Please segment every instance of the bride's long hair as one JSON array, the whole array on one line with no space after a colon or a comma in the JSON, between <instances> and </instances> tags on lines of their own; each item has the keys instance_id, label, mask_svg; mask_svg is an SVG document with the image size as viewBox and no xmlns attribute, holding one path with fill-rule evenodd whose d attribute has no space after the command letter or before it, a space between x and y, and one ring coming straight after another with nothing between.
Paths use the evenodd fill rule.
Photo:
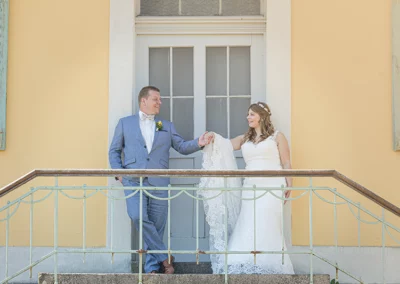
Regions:
<instances>
[{"instance_id":1,"label":"bride's long hair","mask_svg":"<svg viewBox=\"0 0 400 284\"><path fill-rule=\"evenodd\" d=\"M251 104L248 109L249 112L251 110L256 113L260 116L260 120L261 134L260 138L257 142L256 139L257 134L254 128L250 127L249 128L247 132L245 134L243 139L243 143L249 141L253 142L254 143L259 143L267 138L272 135L275 131L274 127L271 121L271 115L272 115L269 107L266 103L260 102L256 102L258 103Z\"/></svg>"}]
</instances>

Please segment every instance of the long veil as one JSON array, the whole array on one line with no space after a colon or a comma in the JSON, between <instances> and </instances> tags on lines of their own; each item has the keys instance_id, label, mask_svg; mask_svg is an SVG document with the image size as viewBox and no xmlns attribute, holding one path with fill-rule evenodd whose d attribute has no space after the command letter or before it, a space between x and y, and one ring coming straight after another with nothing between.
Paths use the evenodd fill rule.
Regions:
<instances>
[{"instance_id":1,"label":"long veil","mask_svg":"<svg viewBox=\"0 0 400 284\"><path fill-rule=\"evenodd\" d=\"M204 177L200 179L199 190L199 196L205 199L203 203L206 216L206 220L210 227L209 236L210 251L225 251L225 245L227 245L225 241L225 216L227 211L227 229L228 239L234 228L240 212L241 200L241 192L237 190L233 191L228 189L242 187L241 178L239 178ZM202 168L208 170L234 170L238 168L233 153L233 148L229 139L226 139L219 135L215 134L214 142L206 146L203 150L203 161ZM210 257L214 275L224 273L224 260L225 256L222 254L212 254ZM211 190L214 188L218 188L218 190Z\"/></svg>"}]
</instances>

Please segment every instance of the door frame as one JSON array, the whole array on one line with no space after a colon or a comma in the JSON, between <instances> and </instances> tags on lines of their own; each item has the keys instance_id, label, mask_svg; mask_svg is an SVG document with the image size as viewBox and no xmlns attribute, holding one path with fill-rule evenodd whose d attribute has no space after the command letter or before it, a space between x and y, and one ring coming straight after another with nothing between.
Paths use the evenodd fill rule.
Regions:
<instances>
[{"instance_id":1,"label":"door frame","mask_svg":"<svg viewBox=\"0 0 400 284\"><path fill-rule=\"evenodd\" d=\"M209 28L221 33L266 33L265 37L266 93L265 99L274 112L274 126L285 133L290 145L291 137L291 0L268 0L264 5L266 18L262 16L252 17L216 17L211 19L206 17L176 18L172 17L163 22L153 17L142 17L136 18L139 0L128 1L124 0L110 0L109 59L109 106L108 111L109 145L111 142L116 124L121 117L131 115L136 106L135 82L136 72L141 72L135 68L135 43L137 33L162 33L172 35L174 26L176 32L185 33L184 26L189 25L199 33L205 33ZM125 204L120 204L111 216L110 206L108 206L107 239L106 247L110 247L110 217L114 217L113 236L113 242L121 248L130 249L132 236L131 231L130 220L126 212ZM285 223L290 226L290 209L285 216ZM115 179L109 178L108 185L116 185ZM286 230L287 238L290 244L291 236L290 230ZM126 255L126 260L130 261L130 256Z\"/></svg>"}]
</instances>

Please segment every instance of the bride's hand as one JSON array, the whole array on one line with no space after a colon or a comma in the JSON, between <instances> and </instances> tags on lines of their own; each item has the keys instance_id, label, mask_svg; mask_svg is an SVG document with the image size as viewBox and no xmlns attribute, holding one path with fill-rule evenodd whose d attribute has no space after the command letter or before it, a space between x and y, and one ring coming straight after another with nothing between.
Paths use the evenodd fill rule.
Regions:
<instances>
[{"instance_id":1,"label":"bride's hand","mask_svg":"<svg viewBox=\"0 0 400 284\"><path fill-rule=\"evenodd\" d=\"M215 136L214 132L208 132L205 136L206 141L208 142L207 144L213 143L214 141Z\"/></svg>"},{"instance_id":2,"label":"bride's hand","mask_svg":"<svg viewBox=\"0 0 400 284\"><path fill-rule=\"evenodd\" d=\"M287 198L289 198L291 194L291 190L286 190L284 193L284 197ZM288 200L285 200L284 203L285 205Z\"/></svg>"}]
</instances>

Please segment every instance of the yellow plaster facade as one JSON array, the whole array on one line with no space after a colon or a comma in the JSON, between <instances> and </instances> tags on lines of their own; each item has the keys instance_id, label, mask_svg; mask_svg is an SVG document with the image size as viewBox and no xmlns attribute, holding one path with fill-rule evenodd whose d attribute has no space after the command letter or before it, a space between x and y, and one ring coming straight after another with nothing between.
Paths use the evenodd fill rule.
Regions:
<instances>
[{"instance_id":1,"label":"yellow plaster facade","mask_svg":"<svg viewBox=\"0 0 400 284\"><path fill-rule=\"evenodd\" d=\"M349 1L293 0L292 5L292 154L294 168L336 169L396 205L400 205L400 196L397 189L400 182L400 152L394 152L392 146L391 31L391 1L357 0ZM333 245L333 208L319 201L314 208L315 228L314 240L321 245ZM293 244L308 245L308 198L293 203ZM339 217L339 245L357 245L357 223L345 204L338 209ZM361 241L363 245L380 245L381 227L362 225ZM359 195L334 182L329 182L351 199L362 202L375 213L380 215L381 211ZM329 179L315 182L319 184L326 183ZM388 219L395 220L391 214L387 214Z\"/></svg>"},{"instance_id":2,"label":"yellow plaster facade","mask_svg":"<svg viewBox=\"0 0 400 284\"><path fill-rule=\"evenodd\" d=\"M0 186L3 186L35 168L107 168L108 93L109 0L65 1L42 0L38 1L18 1L10 1L9 22L9 45L7 111L7 151L0 151ZM82 241L82 216L81 201L73 201L60 198L60 245L80 245ZM100 246L105 244L106 216L106 199L96 195L88 203L88 245ZM36 206L34 218L34 246L53 245L53 197L49 200ZM10 245L16 246L29 244L29 207L23 204L11 221ZM54 184L54 180L39 179L0 199L0 206L20 195L34 185L45 184ZM68 184L107 184L105 179L70 179ZM4 230L0 230L0 240L4 243ZM59 180L62 185L64 180Z\"/></svg>"}]
</instances>

